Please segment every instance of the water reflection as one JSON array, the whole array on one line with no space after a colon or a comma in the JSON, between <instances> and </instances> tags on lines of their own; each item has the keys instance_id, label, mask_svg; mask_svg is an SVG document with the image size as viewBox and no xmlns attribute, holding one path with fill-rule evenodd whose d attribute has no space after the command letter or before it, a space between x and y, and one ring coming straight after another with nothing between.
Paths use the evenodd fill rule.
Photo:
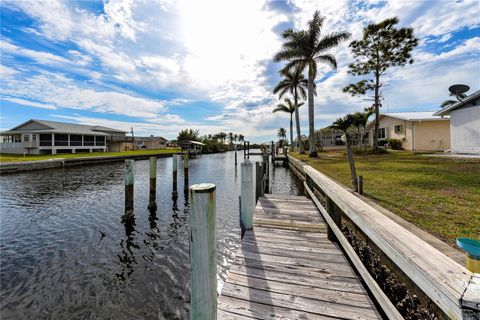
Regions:
<instances>
[{"instance_id":1,"label":"water reflection","mask_svg":"<svg viewBox=\"0 0 480 320\"><path fill-rule=\"evenodd\" d=\"M172 159L157 159L157 210L147 210L149 199L149 161L135 161L134 215L122 217L124 210L124 163L119 163L33 172L2 176L0 211L1 262L0 285L0 318L38 318L40 314L50 319L84 318L145 319L187 319L189 304L189 197L188 186L195 183L210 182L217 184L217 257L219 278L224 279L239 243L238 198L240 191L239 165L234 166L234 152L204 156L190 161L188 176L181 177L184 170L179 171L179 185L174 181ZM292 181L291 174L287 169L276 167L272 183L274 192L292 194L301 192L302 185ZM179 199L178 189L183 182L183 199ZM261 158L252 156L251 162Z\"/></svg>"}]
</instances>

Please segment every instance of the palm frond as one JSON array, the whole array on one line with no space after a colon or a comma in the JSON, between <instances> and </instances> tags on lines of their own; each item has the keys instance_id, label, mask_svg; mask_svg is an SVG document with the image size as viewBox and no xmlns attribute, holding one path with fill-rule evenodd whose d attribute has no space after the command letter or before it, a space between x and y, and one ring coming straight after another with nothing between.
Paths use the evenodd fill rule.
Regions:
<instances>
[{"instance_id":1,"label":"palm frond","mask_svg":"<svg viewBox=\"0 0 480 320\"><path fill-rule=\"evenodd\" d=\"M325 63L330 66L335 70L337 69L337 63L335 57L331 54L323 54L325 55L320 55L316 57L315 58L316 61Z\"/></svg>"},{"instance_id":2,"label":"palm frond","mask_svg":"<svg viewBox=\"0 0 480 320\"><path fill-rule=\"evenodd\" d=\"M316 44L315 51L316 54L338 46L341 42L349 39L351 35L349 32L336 32L325 36Z\"/></svg>"}]
</instances>

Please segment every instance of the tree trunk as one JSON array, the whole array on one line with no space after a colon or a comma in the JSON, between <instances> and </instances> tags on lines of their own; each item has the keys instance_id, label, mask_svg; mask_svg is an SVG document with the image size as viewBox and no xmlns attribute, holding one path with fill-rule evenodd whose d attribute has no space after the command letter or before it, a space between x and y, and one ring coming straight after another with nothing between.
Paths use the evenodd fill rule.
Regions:
<instances>
[{"instance_id":1,"label":"tree trunk","mask_svg":"<svg viewBox=\"0 0 480 320\"><path fill-rule=\"evenodd\" d=\"M358 192L358 182L356 172L356 170L353 157L352 149L350 140L347 133L345 132L346 137L347 155L350 167L351 174L352 178L352 183L354 190Z\"/></svg>"},{"instance_id":2,"label":"tree trunk","mask_svg":"<svg viewBox=\"0 0 480 320\"><path fill-rule=\"evenodd\" d=\"M294 92L295 113L296 128L297 134L297 139L299 146L299 152L300 154L304 154L305 153L303 145L301 138L300 124L298 106L298 94L296 86Z\"/></svg>"},{"instance_id":3,"label":"tree trunk","mask_svg":"<svg viewBox=\"0 0 480 320\"><path fill-rule=\"evenodd\" d=\"M308 104L309 126L309 157L316 157L317 153L315 144L314 139L314 96L313 98L314 90L314 77L312 73L312 71L309 67L308 82Z\"/></svg>"},{"instance_id":4,"label":"tree trunk","mask_svg":"<svg viewBox=\"0 0 480 320\"><path fill-rule=\"evenodd\" d=\"M375 122L373 138L373 147L374 149L378 149L378 145L379 125L379 79L380 75L377 71L375 74L375 94L374 98L375 100L374 104L375 112Z\"/></svg>"},{"instance_id":5,"label":"tree trunk","mask_svg":"<svg viewBox=\"0 0 480 320\"><path fill-rule=\"evenodd\" d=\"M358 126L357 129L357 140L358 138L357 146L360 147L361 147L362 141L362 139L360 131L360 126Z\"/></svg>"},{"instance_id":6,"label":"tree trunk","mask_svg":"<svg viewBox=\"0 0 480 320\"><path fill-rule=\"evenodd\" d=\"M293 121L292 116L293 116L291 112L290 114L290 141L291 145L290 146L290 150L293 151Z\"/></svg>"}]
</instances>

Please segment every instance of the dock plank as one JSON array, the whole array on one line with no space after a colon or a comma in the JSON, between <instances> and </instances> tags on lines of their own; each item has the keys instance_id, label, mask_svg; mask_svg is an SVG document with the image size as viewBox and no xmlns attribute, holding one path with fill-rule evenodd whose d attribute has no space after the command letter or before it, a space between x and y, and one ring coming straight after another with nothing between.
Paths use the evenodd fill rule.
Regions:
<instances>
[{"instance_id":1,"label":"dock plank","mask_svg":"<svg viewBox=\"0 0 480 320\"><path fill-rule=\"evenodd\" d=\"M218 301L218 319L381 319L377 309L338 245L328 240L326 235L327 225L312 202L307 197L275 195L269 194L259 198L254 214L254 229L246 232L232 264Z\"/></svg>"}]
</instances>

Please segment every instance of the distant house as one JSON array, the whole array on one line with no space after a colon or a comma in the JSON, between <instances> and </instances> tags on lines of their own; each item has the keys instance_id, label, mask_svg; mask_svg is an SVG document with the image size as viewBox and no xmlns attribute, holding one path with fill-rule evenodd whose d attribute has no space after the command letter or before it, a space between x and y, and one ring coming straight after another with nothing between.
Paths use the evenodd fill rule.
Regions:
<instances>
[{"instance_id":1,"label":"distant house","mask_svg":"<svg viewBox=\"0 0 480 320\"><path fill-rule=\"evenodd\" d=\"M61 122L42 120L30 120L9 130L0 133L0 152L14 154L48 154L65 153L88 152L103 152L116 148L121 149L121 145L127 141L126 132L116 129L99 126L93 126Z\"/></svg>"},{"instance_id":2,"label":"distant house","mask_svg":"<svg viewBox=\"0 0 480 320\"><path fill-rule=\"evenodd\" d=\"M462 101L446 107L434 114L437 116L443 116L450 115L451 151L457 153L467 153L480 154L480 89Z\"/></svg>"},{"instance_id":3,"label":"distant house","mask_svg":"<svg viewBox=\"0 0 480 320\"><path fill-rule=\"evenodd\" d=\"M202 154L202 149L206 145L202 143L197 141L185 140L180 140L179 142L178 140L178 145L182 150L187 152L191 155L195 155Z\"/></svg>"},{"instance_id":4,"label":"distant house","mask_svg":"<svg viewBox=\"0 0 480 320\"><path fill-rule=\"evenodd\" d=\"M414 151L443 151L450 148L450 132L449 125L450 119L447 117L436 116L433 112L402 112L398 113L381 113L379 119L379 143L388 139L396 139L401 140L403 149ZM374 122L372 121L367 126L370 145L373 141Z\"/></svg>"},{"instance_id":5,"label":"distant house","mask_svg":"<svg viewBox=\"0 0 480 320\"><path fill-rule=\"evenodd\" d=\"M149 137L135 137L135 142L137 150L138 149L165 149L167 146L168 140L162 137L154 137L153 135Z\"/></svg>"}]
</instances>

